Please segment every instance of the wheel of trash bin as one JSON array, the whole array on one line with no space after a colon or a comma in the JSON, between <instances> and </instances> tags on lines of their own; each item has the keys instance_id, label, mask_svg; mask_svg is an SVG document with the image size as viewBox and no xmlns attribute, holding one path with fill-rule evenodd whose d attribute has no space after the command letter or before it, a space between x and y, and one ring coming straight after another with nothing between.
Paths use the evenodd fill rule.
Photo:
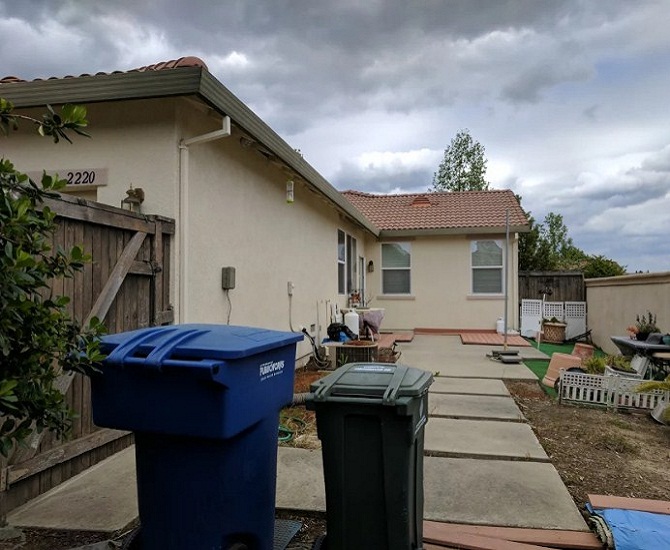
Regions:
<instances>
[{"instance_id":1,"label":"wheel of trash bin","mask_svg":"<svg viewBox=\"0 0 670 550\"><path fill-rule=\"evenodd\" d=\"M140 530L140 525L130 532L126 537L120 550L140 550L138 537Z\"/></svg>"},{"instance_id":2,"label":"wheel of trash bin","mask_svg":"<svg viewBox=\"0 0 670 550\"><path fill-rule=\"evenodd\" d=\"M327 536L324 534L316 538L312 547L312 550L327 550Z\"/></svg>"}]
</instances>

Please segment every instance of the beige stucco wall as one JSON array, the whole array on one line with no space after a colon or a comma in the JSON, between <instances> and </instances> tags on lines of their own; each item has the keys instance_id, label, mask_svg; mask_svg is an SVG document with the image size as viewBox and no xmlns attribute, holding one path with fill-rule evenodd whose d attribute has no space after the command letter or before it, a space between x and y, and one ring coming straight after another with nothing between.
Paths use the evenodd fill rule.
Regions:
<instances>
[{"instance_id":1,"label":"beige stucco wall","mask_svg":"<svg viewBox=\"0 0 670 550\"><path fill-rule=\"evenodd\" d=\"M617 353L617 348L610 340L610 336L627 336L626 328L635 323L636 316L646 314L649 310L656 315L659 328L665 333L670 332L670 272L662 273L638 274L597 279L589 279L585 281L586 287L588 318L588 326L592 331L592 337L595 343L608 353Z\"/></svg>"},{"instance_id":2,"label":"beige stucco wall","mask_svg":"<svg viewBox=\"0 0 670 550\"><path fill-rule=\"evenodd\" d=\"M165 215L177 221L172 268L171 300L176 310L178 322L227 322L229 306L221 286L221 267L236 267L236 288L229 292L232 308L230 323L284 329L315 326L315 334L324 338L329 321L328 306L336 302L341 308L347 305L346 296L337 294L337 229L343 230L357 239L357 255L374 262L376 270L366 274L366 297L372 297L371 306L386 308L382 329L493 329L504 310L503 296L482 298L471 296L470 241L474 239L504 239L504 235L469 235L412 238L412 296L402 298L382 296L380 245L374 237L342 218L334 208L295 180L295 203L286 204L286 172L252 148L242 148L239 133L233 126L233 136L191 146L180 154L180 141L221 128L221 116L194 99L159 99L88 105L91 139L75 136L72 144L53 145L49 139L37 137L30 126L2 141L2 152L24 171L106 168L110 184L97 189L97 200L118 207L131 184L145 190L144 213ZM513 238L509 277L508 327L518 328L517 242ZM287 286L289 280L296 286L289 305ZM304 343L300 352L308 353Z\"/></svg>"},{"instance_id":3,"label":"beige stucco wall","mask_svg":"<svg viewBox=\"0 0 670 550\"><path fill-rule=\"evenodd\" d=\"M471 263L470 244L472 240L505 239L505 235L456 235L446 236L417 237L410 239L397 239L397 242L411 242L411 296L385 296L381 294L381 267L380 246L367 246L376 267L374 272L368 276L368 287L373 296L372 307L385 307L384 328L404 329L419 328L444 329L496 329L496 320L504 315L504 296L474 296L471 291ZM515 238L510 238L511 257L509 262L508 293L508 328L518 328L518 274L516 270L517 242Z\"/></svg>"},{"instance_id":4,"label":"beige stucco wall","mask_svg":"<svg viewBox=\"0 0 670 550\"><path fill-rule=\"evenodd\" d=\"M221 267L236 267L236 287L229 292L232 308L230 323L286 330L315 325L315 335L324 337L329 320L326 316L328 303L346 304L346 297L337 295L337 230L341 228L358 239L358 255L365 255L364 234L358 227L341 218L335 209L296 181L294 204L286 203L286 181L290 178L279 167L253 149L242 149L237 132L230 137L189 147L186 171L180 171L179 141L221 128L221 117L191 100L168 99L89 106L90 139L75 136L73 145L65 143L55 146L48 140L37 137L29 128L3 141L2 154L12 159L18 168L25 171L82 168L104 168L108 170L109 186L98 188L97 199L118 207L130 183L145 190L144 213L165 215L177 220L172 270L174 274L171 295L180 322L226 323L229 305L221 286ZM290 303L287 288L289 280L296 285ZM187 187L186 201L180 201L180 185ZM300 356L310 352L306 342L299 347ZM185 246L183 259L179 256L180 238ZM180 305L179 284L186 288ZM184 208L185 217L180 216L180 208Z\"/></svg>"}]
</instances>

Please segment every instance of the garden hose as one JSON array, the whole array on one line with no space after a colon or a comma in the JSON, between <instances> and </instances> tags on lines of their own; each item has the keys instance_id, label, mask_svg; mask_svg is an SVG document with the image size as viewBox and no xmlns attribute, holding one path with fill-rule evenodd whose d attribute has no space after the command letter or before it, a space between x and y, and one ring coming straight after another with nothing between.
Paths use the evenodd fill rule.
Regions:
<instances>
[{"instance_id":1,"label":"garden hose","mask_svg":"<svg viewBox=\"0 0 670 550\"><path fill-rule=\"evenodd\" d=\"M302 420L295 417L288 417L283 419L279 426L278 441L281 442L287 442L291 441L296 433L303 430L307 424ZM296 425L298 426L291 426L291 424Z\"/></svg>"},{"instance_id":2,"label":"garden hose","mask_svg":"<svg viewBox=\"0 0 670 550\"><path fill-rule=\"evenodd\" d=\"M288 442L292 440L294 435L294 432L282 425L279 425L278 434L278 441L281 442Z\"/></svg>"}]
</instances>

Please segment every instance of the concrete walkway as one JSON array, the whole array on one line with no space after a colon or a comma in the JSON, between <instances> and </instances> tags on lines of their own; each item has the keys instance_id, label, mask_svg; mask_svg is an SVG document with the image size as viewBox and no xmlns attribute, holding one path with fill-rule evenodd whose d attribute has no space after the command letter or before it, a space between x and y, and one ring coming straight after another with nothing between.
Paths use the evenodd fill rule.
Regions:
<instances>
[{"instance_id":1,"label":"concrete walkway","mask_svg":"<svg viewBox=\"0 0 670 550\"><path fill-rule=\"evenodd\" d=\"M557 473L501 380L537 380L524 365L504 365L487 358L491 346L463 346L458 336L417 336L412 343L402 345L400 362L432 372L436 377L429 396L429 421L425 429L424 506L426 519L476 524L573 530L588 530L586 525ZM87 529L113 532L126 526L137 517L133 449L128 449L103 462L9 514L9 525L75 529ZM279 447L278 459L277 507L305 511L325 511L325 496L321 452L283 447ZM541 357L534 348L519 348L523 357Z\"/></svg>"}]
</instances>

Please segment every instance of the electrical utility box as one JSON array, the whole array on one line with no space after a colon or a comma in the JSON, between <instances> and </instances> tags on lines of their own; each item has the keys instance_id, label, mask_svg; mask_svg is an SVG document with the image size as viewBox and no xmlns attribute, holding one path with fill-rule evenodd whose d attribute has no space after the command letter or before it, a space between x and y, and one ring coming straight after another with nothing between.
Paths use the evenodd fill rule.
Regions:
<instances>
[{"instance_id":1,"label":"electrical utility box","mask_svg":"<svg viewBox=\"0 0 670 550\"><path fill-rule=\"evenodd\" d=\"M222 289L226 290L235 289L235 267L222 267Z\"/></svg>"}]
</instances>

